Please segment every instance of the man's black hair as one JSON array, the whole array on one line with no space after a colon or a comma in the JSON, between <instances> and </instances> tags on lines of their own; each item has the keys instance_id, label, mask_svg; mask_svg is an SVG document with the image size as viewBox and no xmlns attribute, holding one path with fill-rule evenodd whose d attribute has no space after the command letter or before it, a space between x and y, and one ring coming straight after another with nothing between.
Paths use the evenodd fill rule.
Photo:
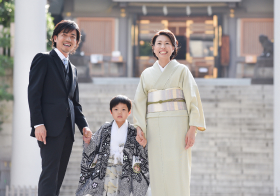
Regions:
<instances>
[{"instance_id":1,"label":"man's black hair","mask_svg":"<svg viewBox=\"0 0 280 196\"><path fill-rule=\"evenodd\" d=\"M76 47L72 52L70 53L75 53L76 48L79 48L78 47L80 42L81 36L80 30L78 26L74 21L68 20L63 20L56 25L52 35L51 42L52 40L52 47L56 48L56 42L54 42L54 36L58 36L58 34L62 32L66 33L70 32L74 30L76 30L77 35L76 39L77 43Z\"/></svg>"},{"instance_id":2,"label":"man's black hair","mask_svg":"<svg viewBox=\"0 0 280 196\"><path fill-rule=\"evenodd\" d=\"M112 111L112 108L116 106L120 103L126 104L128 108L128 111L132 110L131 109L131 100L127 97L123 95L117 95L116 97L112 98L112 100L110 102L110 111Z\"/></svg>"}]
</instances>

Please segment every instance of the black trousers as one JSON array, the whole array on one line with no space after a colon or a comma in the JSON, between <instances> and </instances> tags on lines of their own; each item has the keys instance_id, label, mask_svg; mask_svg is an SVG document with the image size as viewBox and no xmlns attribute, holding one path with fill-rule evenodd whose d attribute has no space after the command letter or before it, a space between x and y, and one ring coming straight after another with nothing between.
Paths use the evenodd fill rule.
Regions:
<instances>
[{"instance_id":1,"label":"black trousers","mask_svg":"<svg viewBox=\"0 0 280 196\"><path fill-rule=\"evenodd\" d=\"M67 117L62 133L57 137L47 137L45 146L43 142L37 141L40 148L40 152L42 161L42 170L39 181L38 188L38 196L58 196L65 174L69 160L72 149L74 139L71 128L71 122L70 117Z\"/></svg>"}]
</instances>

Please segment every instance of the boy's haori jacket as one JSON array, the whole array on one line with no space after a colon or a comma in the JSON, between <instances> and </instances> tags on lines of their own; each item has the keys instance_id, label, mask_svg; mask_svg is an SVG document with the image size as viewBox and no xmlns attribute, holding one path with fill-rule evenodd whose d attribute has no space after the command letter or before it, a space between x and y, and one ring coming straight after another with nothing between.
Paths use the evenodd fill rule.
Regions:
<instances>
[{"instance_id":1,"label":"boy's haori jacket","mask_svg":"<svg viewBox=\"0 0 280 196\"><path fill-rule=\"evenodd\" d=\"M106 123L100 127L98 131L94 133L91 139L90 144L84 144L84 149L82 157L81 166L81 171L79 183L78 188L76 192L76 196L83 196L87 194L97 196L102 196L104 189L104 184L107 166L110 153L110 149L111 131L113 121L110 123ZM129 196L131 192L135 196L145 196L149 185L149 173L147 145L144 149L136 140L137 131L135 127L129 123L128 124L127 139L123 151L123 157L122 174L119 183L119 191L116 196ZM140 166L140 172L133 170L133 157L141 161Z\"/></svg>"}]
</instances>

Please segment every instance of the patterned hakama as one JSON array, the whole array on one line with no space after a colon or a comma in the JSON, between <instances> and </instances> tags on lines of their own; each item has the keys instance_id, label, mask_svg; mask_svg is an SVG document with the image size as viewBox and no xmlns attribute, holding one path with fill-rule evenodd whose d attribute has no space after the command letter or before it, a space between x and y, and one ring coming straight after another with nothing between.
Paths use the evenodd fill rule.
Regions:
<instances>
[{"instance_id":1,"label":"patterned hakama","mask_svg":"<svg viewBox=\"0 0 280 196\"><path fill-rule=\"evenodd\" d=\"M103 196L115 196L118 194L119 190L119 186L120 179L122 172L122 163L114 164L114 158L112 157L110 157L108 161L108 164L105 177L104 188Z\"/></svg>"}]
</instances>

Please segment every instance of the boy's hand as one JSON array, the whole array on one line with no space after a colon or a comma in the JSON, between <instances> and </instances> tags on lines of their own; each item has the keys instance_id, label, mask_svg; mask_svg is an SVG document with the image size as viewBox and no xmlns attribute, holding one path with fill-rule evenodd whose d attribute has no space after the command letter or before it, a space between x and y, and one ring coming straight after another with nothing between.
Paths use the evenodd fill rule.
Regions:
<instances>
[{"instance_id":1,"label":"boy's hand","mask_svg":"<svg viewBox=\"0 0 280 196\"><path fill-rule=\"evenodd\" d=\"M147 139L146 139L144 134L141 128L139 127L137 127L137 133L136 140L138 143L144 147L145 147L147 143Z\"/></svg>"},{"instance_id":2,"label":"boy's hand","mask_svg":"<svg viewBox=\"0 0 280 196\"><path fill-rule=\"evenodd\" d=\"M85 143L89 144L91 139L92 134L91 130L87 127L84 127L83 130L83 139Z\"/></svg>"},{"instance_id":3,"label":"boy's hand","mask_svg":"<svg viewBox=\"0 0 280 196\"><path fill-rule=\"evenodd\" d=\"M84 136L83 135L83 139L86 144L89 144L91 140L91 138L87 138Z\"/></svg>"},{"instance_id":4,"label":"boy's hand","mask_svg":"<svg viewBox=\"0 0 280 196\"><path fill-rule=\"evenodd\" d=\"M136 139L140 145L142 145L145 149L146 143L147 145L147 140L142 132L144 138L139 142L137 139L138 136L136 136ZM139 138L138 137L138 139L139 139Z\"/></svg>"}]
</instances>

